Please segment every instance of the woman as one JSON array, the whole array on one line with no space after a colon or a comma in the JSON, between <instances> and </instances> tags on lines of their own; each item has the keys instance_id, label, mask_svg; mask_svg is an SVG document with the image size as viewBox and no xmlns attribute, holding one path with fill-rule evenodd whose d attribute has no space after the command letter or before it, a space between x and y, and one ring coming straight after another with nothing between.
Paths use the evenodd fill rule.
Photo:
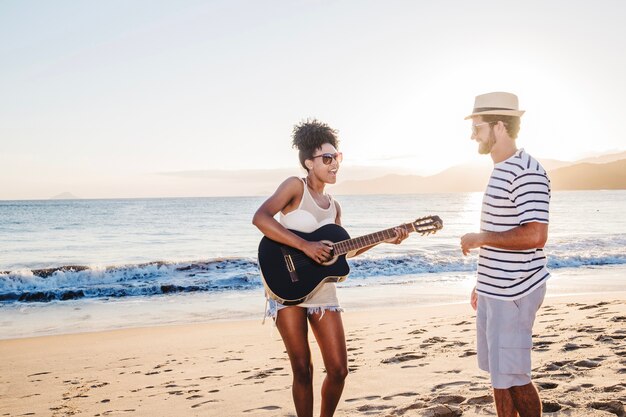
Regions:
<instances>
[{"instance_id":1,"label":"woman","mask_svg":"<svg viewBox=\"0 0 626 417\"><path fill-rule=\"evenodd\" d=\"M333 223L341 225L341 207L332 197L324 192L325 184L335 184L342 155L337 149L338 145L337 132L329 126L314 119L295 126L293 132L293 146L299 150L300 163L307 173L305 178L290 177L281 184L272 196L261 205L254 215L253 224L259 228L264 235L273 240L298 249L317 262L322 263L329 259L332 247L323 242L307 241L286 229L309 233L326 224ZM338 300L334 283L325 283L310 299L296 306L285 306L273 300L269 300L268 315L273 317L286 347L293 373L292 393L298 417L311 417L313 412L313 393L312 386L313 368L307 334L309 323L320 348L326 372L326 376L322 386L321 416L332 416L340 399L348 372L346 343L341 315L342 310ZM398 244L408 236L407 230L396 228L396 236L388 242ZM371 246L349 255L355 256L368 250ZM280 212L278 221L273 217Z\"/></svg>"}]
</instances>

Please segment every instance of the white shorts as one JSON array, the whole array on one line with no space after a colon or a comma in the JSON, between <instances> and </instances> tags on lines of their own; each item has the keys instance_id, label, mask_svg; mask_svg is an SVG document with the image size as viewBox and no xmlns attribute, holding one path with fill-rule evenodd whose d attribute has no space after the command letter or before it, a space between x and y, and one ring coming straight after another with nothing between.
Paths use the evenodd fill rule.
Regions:
<instances>
[{"instance_id":1,"label":"white shorts","mask_svg":"<svg viewBox=\"0 0 626 417\"><path fill-rule=\"evenodd\" d=\"M479 368L490 373L492 386L498 389L505 389L514 386L521 386L530 383L532 338L532 329L537 312L545 298L546 286L544 284L520 299L511 301L495 299L478 294L477 323L477 355Z\"/></svg>"}]
</instances>

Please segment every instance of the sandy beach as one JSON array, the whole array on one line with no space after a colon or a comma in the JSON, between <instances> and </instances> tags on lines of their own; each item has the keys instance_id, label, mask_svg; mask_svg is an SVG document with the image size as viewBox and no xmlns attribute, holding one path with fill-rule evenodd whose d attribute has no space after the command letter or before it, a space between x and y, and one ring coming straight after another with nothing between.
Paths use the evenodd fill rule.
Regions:
<instances>
[{"instance_id":1,"label":"sandy beach","mask_svg":"<svg viewBox=\"0 0 626 417\"><path fill-rule=\"evenodd\" d=\"M262 326L259 319L201 324L166 326L4 340L0 342L0 416L136 415L143 416L295 416L291 398L289 363L278 333L269 322ZM489 388L488 376L477 369L474 338L474 313L467 303L436 306L412 307L351 312L344 315L348 344L350 373L336 416L420 416L495 415ZM540 389L546 416L623 416L626 397L626 292L549 297L537 317L534 340L534 379ZM319 406L319 391L324 374L321 357L312 337L315 373L316 413Z\"/></svg>"}]
</instances>

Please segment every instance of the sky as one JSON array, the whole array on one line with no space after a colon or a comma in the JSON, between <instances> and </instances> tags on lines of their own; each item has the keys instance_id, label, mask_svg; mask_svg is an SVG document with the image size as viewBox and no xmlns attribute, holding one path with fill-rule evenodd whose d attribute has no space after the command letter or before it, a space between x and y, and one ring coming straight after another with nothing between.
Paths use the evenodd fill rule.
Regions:
<instances>
[{"instance_id":1,"label":"sky","mask_svg":"<svg viewBox=\"0 0 626 417\"><path fill-rule=\"evenodd\" d=\"M211 196L254 193L256 179L271 170L301 175L290 138L294 124L314 117L339 130L344 172L390 172L429 175L461 163L479 161L475 143L470 140L470 122L462 119L471 111L475 95L493 91L516 92L524 114L518 144L536 157L567 160L626 150L622 121L626 110L626 3L619 1L442 1L238 1L151 0L61 1L3 0L0 9L0 199L46 199L66 191L82 198ZM233 175L244 188L226 179Z\"/></svg>"}]
</instances>

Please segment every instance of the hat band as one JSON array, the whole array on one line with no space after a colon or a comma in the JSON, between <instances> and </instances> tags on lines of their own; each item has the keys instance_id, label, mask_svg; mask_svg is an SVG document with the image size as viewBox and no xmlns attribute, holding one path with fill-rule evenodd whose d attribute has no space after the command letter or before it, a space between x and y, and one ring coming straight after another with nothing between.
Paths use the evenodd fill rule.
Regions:
<instances>
[{"instance_id":1,"label":"hat band","mask_svg":"<svg viewBox=\"0 0 626 417\"><path fill-rule=\"evenodd\" d=\"M474 108L474 113L486 111L498 110L517 111L519 110L510 108L495 107L482 107L478 108Z\"/></svg>"}]
</instances>

